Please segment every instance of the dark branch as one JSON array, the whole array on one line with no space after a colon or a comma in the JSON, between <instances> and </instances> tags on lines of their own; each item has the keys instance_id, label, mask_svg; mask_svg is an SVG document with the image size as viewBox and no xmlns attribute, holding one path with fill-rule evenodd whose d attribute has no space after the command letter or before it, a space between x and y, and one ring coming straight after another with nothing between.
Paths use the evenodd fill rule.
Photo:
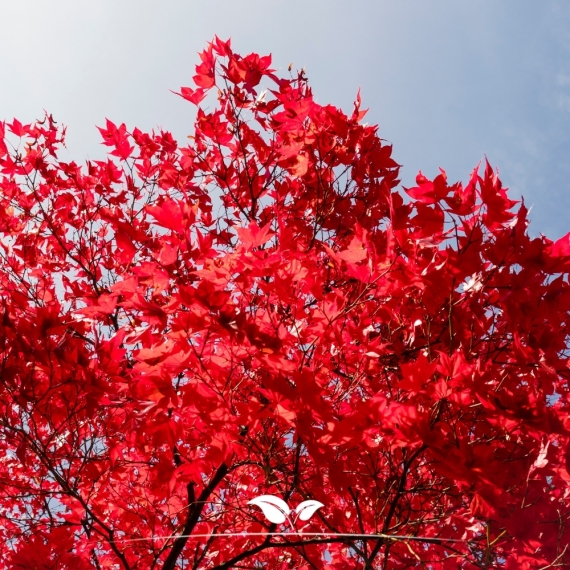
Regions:
<instances>
[{"instance_id":1,"label":"dark branch","mask_svg":"<svg viewBox=\"0 0 570 570\"><path fill-rule=\"evenodd\" d=\"M200 517L205 504L212 493L228 472L228 468L226 464L222 463L209 483L203 490L196 501L194 493L194 484L190 482L187 486L189 513L187 520L181 535L175 541L171 551L164 564L163 570L175 570L176 563L186 544L191 533L198 521Z\"/></svg>"}]
</instances>

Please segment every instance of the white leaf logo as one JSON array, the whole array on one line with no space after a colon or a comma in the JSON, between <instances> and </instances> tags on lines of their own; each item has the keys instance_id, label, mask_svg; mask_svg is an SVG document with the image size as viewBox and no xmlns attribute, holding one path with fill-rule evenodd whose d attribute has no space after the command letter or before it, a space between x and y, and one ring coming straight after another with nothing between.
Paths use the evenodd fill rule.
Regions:
<instances>
[{"instance_id":1,"label":"white leaf logo","mask_svg":"<svg viewBox=\"0 0 570 570\"><path fill-rule=\"evenodd\" d=\"M252 504L260 508L267 519L274 524L279 524L283 523L287 520L288 516L291 511L287 503L278 497L271 495L262 495L255 498L248 502L248 504Z\"/></svg>"},{"instance_id":2,"label":"white leaf logo","mask_svg":"<svg viewBox=\"0 0 570 570\"><path fill-rule=\"evenodd\" d=\"M292 511L287 504L287 503L278 497L271 495L262 495L253 499L247 503L257 506L261 509L266 519L275 524L283 524L287 519L293 528L292 520L288 517L293 511L296 515L295 520L299 519L305 521L309 520L318 509L325 505L315 500L306 500L301 503Z\"/></svg>"},{"instance_id":3,"label":"white leaf logo","mask_svg":"<svg viewBox=\"0 0 570 570\"><path fill-rule=\"evenodd\" d=\"M315 500L306 500L299 504L295 509L295 513L297 514L297 518L303 521L309 520L318 509L325 505Z\"/></svg>"}]
</instances>

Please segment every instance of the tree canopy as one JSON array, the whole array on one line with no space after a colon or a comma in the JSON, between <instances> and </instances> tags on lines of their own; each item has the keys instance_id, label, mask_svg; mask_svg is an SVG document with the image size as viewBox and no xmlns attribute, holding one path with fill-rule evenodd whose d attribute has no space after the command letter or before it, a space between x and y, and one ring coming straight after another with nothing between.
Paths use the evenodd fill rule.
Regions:
<instances>
[{"instance_id":1,"label":"tree canopy","mask_svg":"<svg viewBox=\"0 0 570 570\"><path fill-rule=\"evenodd\" d=\"M11 569L228 569L232 568L363 569L550 568L570 564L569 541L570 422L568 341L570 234L556 241L528 236L527 207L511 199L488 162L475 168L465 184L449 182L443 169L433 180L419 173L416 187L399 190L399 167L375 126L365 124L359 94L350 113L315 101L304 71L277 75L268 56L235 54L228 43L215 38L200 55L193 86L178 93L197 107L193 134L181 145L165 130L147 133L108 121L100 130L109 157L82 165L57 158L66 133L50 115L32 124L0 122L0 556Z\"/></svg>"}]
</instances>

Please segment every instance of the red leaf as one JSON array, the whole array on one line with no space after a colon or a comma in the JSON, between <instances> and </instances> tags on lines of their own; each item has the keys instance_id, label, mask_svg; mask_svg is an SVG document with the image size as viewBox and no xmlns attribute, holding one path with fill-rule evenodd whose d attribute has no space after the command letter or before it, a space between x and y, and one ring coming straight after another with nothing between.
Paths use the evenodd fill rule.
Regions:
<instances>
[{"instance_id":1,"label":"red leaf","mask_svg":"<svg viewBox=\"0 0 570 570\"><path fill-rule=\"evenodd\" d=\"M187 87L181 87L180 93L174 92L176 94L189 101L195 105L199 105L199 104L205 97L207 93L207 89L194 89Z\"/></svg>"},{"instance_id":2,"label":"red leaf","mask_svg":"<svg viewBox=\"0 0 570 570\"><path fill-rule=\"evenodd\" d=\"M425 204L434 204L446 198L449 192L449 189L446 182L447 178L444 170L440 169L441 174L436 177L433 182L428 180L421 172L417 175L416 180L418 186L405 190L411 197Z\"/></svg>"},{"instance_id":3,"label":"red leaf","mask_svg":"<svg viewBox=\"0 0 570 570\"><path fill-rule=\"evenodd\" d=\"M175 201L171 199L165 199L160 206L147 206L146 208L147 212L153 216L161 226L176 232L181 233L184 231L184 216L179 204Z\"/></svg>"},{"instance_id":4,"label":"red leaf","mask_svg":"<svg viewBox=\"0 0 570 570\"><path fill-rule=\"evenodd\" d=\"M8 129L14 134L19 137L22 137L26 135L28 131L29 127L29 125L24 126L21 122L16 119L14 119L12 123L8 125Z\"/></svg>"},{"instance_id":5,"label":"red leaf","mask_svg":"<svg viewBox=\"0 0 570 570\"><path fill-rule=\"evenodd\" d=\"M405 390L415 391L419 391L424 388L432 379L437 365L437 361L430 363L427 358L422 352L414 362L401 365L402 380L399 383L399 387Z\"/></svg>"},{"instance_id":6,"label":"red leaf","mask_svg":"<svg viewBox=\"0 0 570 570\"><path fill-rule=\"evenodd\" d=\"M247 227L237 227L236 229L241 243L248 249L255 247L258 247L264 244L273 237L273 233L271 231L270 224L267 224L261 228L254 222Z\"/></svg>"}]
</instances>

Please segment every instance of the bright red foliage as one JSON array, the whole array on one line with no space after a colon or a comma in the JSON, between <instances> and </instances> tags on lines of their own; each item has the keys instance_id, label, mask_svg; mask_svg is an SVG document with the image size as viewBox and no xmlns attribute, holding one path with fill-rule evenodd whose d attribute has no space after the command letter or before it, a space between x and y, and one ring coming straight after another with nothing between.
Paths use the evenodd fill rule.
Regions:
<instances>
[{"instance_id":1,"label":"bright red foliage","mask_svg":"<svg viewBox=\"0 0 570 570\"><path fill-rule=\"evenodd\" d=\"M315 102L303 72L288 79L275 76L269 57L235 55L229 44L216 38L201 55L192 88L184 87L179 94L198 106L194 136L182 147L166 132L146 133L109 122L100 130L111 157L82 167L56 158L64 135L50 116L35 124L0 124L0 360L0 557L6 569L326 568L538 568L570 565L570 421L568 341L570 234L557 241L528 237L525 204L516 209L489 163L474 170L467 185L449 184L443 171L432 181L420 173L406 200L398 191L398 166L372 126L363 124L359 96L352 115ZM293 507L308 499L324 503L308 521L299 516L297 529L322 535L271 534L289 527L268 522L260 508L247 502L260 495L276 495ZM420 540L340 536L345 533L415 535ZM258 533L233 538L203 535L229 533Z\"/></svg>"}]
</instances>

